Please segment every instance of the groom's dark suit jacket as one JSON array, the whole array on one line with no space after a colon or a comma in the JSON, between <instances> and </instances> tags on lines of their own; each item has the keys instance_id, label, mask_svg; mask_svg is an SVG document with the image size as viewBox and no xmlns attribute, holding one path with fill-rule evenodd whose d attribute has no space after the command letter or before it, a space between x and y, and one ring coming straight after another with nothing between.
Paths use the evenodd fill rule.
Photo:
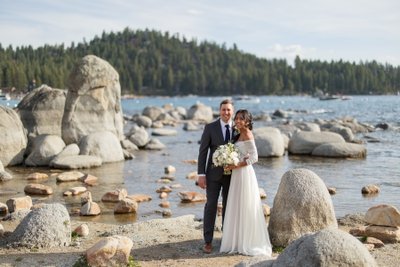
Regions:
<instances>
[{"instance_id":1,"label":"groom's dark suit jacket","mask_svg":"<svg viewBox=\"0 0 400 267\"><path fill-rule=\"evenodd\" d=\"M220 119L206 125L204 129L200 144L198 160L198 174L204 174L207 176L207 180L210 179L215 181L221 179L223 176L223 167L212 167L212 156L215 151L219 146L225 144L223 134L221 128Z\"/></svg>"}]
</instances>

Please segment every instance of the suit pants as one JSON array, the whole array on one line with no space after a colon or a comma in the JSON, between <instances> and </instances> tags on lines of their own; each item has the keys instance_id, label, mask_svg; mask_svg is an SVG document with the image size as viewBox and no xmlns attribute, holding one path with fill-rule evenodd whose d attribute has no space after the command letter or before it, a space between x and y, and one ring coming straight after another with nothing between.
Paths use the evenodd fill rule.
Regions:
<instances>
[{"instance_id":1,"label":"suit pants","mask_svg":"<svg viewBox=\"0 0 400 267\"><path fill-rule=\"evenodd\" d=\"M205 205L203 218L204 222L203 227L203 231L204 241L207 243L211 243L213 239L215 222L216 220L218 201L220 194L222 188L222 202L223 206L222 213L222 223L224 219L225 210L229 188L231 178L230 175L224 175L221 179L216 181L207 179L207 186L206 191L207 197L207 201Z\"/></svg>"}]
</instances>

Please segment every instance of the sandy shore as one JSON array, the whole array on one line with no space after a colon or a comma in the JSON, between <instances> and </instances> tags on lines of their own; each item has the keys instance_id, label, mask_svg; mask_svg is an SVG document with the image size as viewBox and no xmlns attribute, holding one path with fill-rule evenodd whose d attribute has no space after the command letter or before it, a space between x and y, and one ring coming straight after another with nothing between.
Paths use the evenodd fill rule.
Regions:
<instances>
[{"instance_id":1,"label":"sandy shore","mask_svg":"<svg viewBox=\"0 0 400 267\"><path fill-rule=\"evenodd\" d=\"M106 236L121 235L131 238L134 244L131 253L139 266L232 266L244 261L251 261L255 258L247 256L222 254L218 252L221 235L220 231L215 231L214 248L213 253L207 255L202 252L201 248L203 244L202 235L202 222L195 221L193 214L180 217L167 219L159 219L132 224L120 225L115 225L92 222L87 222L91 233L87 237L74 239L72 245L68 247L31 249L21 248L17 249L5 248L0 248L0 266L73 266L84 255L85 251L102 238ZM374 249L371 253L375 258L379 266L397 267L400 262L400 244L387 244L384 248ZM339 227L345 231L364 223L355 216L339 220ZM13 231L17 225L18 221L2 221L5 231ZM80 225L82 221L71 221L73 230ZM278 253L274 253L272 257L277 257Z\"/></svg>"}]
</instances>

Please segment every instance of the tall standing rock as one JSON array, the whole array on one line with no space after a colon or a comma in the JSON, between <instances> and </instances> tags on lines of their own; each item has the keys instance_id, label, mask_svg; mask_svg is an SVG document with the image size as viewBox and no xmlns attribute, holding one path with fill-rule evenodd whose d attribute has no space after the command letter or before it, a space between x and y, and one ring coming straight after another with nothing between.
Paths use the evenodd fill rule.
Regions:
<instances>
[{"instance_id":1,"label":"tall standing rock","mask_svg":"<svg viewBox=\"0 0 400 267\"><path fill-rule=\"evenodd\" d=\"M23 157L27 144L26 130L24 128L19 116L15 111L11 109L6 107L0 106L0 160L4 166L8 166L17 165L22 163L24 159Z\"/></svg>"},{"instance_id":2,"label":"tall standing rock","mask_svg":"<svg viewBox=\"0 0 400 267\"><path fill-rule=\"evenodd\" d=\"M109 131L116 135L120 141L123 139L123 120L121 104L121 90L119 80L119 76L115 69L107 62L93 55L89 55L82 58L76 65L72 71L69 79L68 90L62 122L62 138L67 145L71 143L78 143L81 138L91 133L103 131Z\"/></svg>"},{"instance_id":3,"label":"tall standing rock","mask_svg":"<svg viewBox=\"0 0 400 267\"><path fill-rule=\"evenodd\" d=\"M315 232L329 227L333 227L337 228L337 223L331 198L323 181L312 171L305 169L294 169L285 173L282 178L275 197L268 227L271 243L275 246L281 246L285 247L291 242L305 234Z\"/></svg>"}]
</instances>

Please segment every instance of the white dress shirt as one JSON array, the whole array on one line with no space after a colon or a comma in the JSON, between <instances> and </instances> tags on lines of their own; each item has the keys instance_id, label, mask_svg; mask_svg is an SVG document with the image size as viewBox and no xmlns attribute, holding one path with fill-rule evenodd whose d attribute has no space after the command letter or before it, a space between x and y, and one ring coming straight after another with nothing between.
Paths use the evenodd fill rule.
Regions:
<instances>
[{"instance_id":1,"label":"white dress shirt","mask_svg":"<svg viewBox=\"0 0 400 267\"><path fill-rule=\"evenodd\" d=\"M233 134L232 127L232 120L231 120L227 123L223 122L220 118L221 130L223 134L224 140L225 140L226 129L225 125L229 124L227 125L229 125L230 134L231 136L229 138L230 141L232 138L232 132Z\"/></svg>"}]
</instances>

